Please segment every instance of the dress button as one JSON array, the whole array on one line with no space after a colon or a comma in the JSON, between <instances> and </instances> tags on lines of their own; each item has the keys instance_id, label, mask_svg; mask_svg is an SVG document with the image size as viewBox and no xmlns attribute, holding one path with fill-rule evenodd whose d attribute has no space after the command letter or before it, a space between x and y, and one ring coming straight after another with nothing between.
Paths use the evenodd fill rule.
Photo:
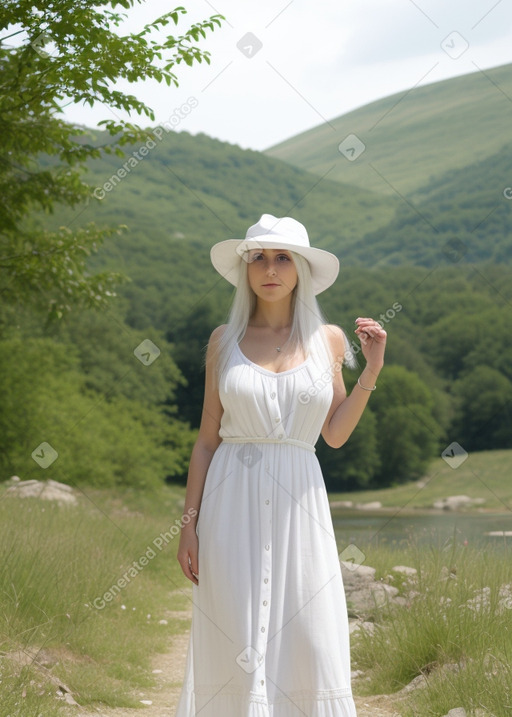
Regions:
<instances>
[{"instance_id":1,"label":"dress button","mask_svg":"<svg viewBox=\"0 0 512 717\"><path fill-rule=\"evenodd\" d=\"M263 603L264 606L267 606L268 605L268 601L266 600L264 600Z\"/></svg>"},{"instance_id":2,"label":"dress button","mask_svg":"<svg viewBox=\"0 0 512 717\"><path fill-rule=\"evenodd\" d=\"M270 395L271 399L275 399L276 397L276 393L274 392L273 391Z\"/></svg>"},{"instance_id":3,"label":"dress button","mask_svg":"<svg viewBox=\"0 0 512 717\"><path fill-rule=\"evenodd\" d=\"M268 544L264 546L266 547L265 548L267 551L270 550L270 545Z\"/></svg>"},{"instance_id":4,"label":"dress button","mask_svg":"<svg viewBox=\"0 0 512 717\"><path fill-rule=\"evenodd\" d=\"M264 680L261 680L260 683L262 685L264 685Z\"/></svg>"},{"instance_id":5,"label":"dress button","mask_svg":"<svg viewBox=\"0 0 512 717\"><path fill-rule=\"evenodd\" d=\"M276 423L279 423L280 422L280 418L278 417L276 417L275 420Z\"/></svg>"},{"instance_id":6,"label":"dress button","mask_svg":"<svg viewBox=\"0 0 512 717\"><path fill-rule=\"evenodd\" d=\"M261 627L261 632L265 632L265 627Z\"/></svg>"},{"instance_id":7,"label":"dress button","mask_svg":"<svg viewBox=\"0 0 512 717\"><path fill-rule=\"evenodd\" d=\"M269 499L265 500L265 504L267 505L271 502L268 500Z\"/></svg>"},{"instance_id":8,"label":"dress button","mask_svg":"<svg viewBox=\"0 0 512 717\"><path fill-rule=\"evenodd\" d=\"M265 577L264 582L266 585L269 581L269 579L267 578L266 579Z\"/></svg>"},{"instance_id":9,"label":"dress button","mask_svg":"<svg viewBox=\"0 0 512 717\"><path fill-rule=\"evenodd\" d=\"M283 437L283 434L279 434L278 437L280 439L284 438Z\"/></svg>"}]
</instances>

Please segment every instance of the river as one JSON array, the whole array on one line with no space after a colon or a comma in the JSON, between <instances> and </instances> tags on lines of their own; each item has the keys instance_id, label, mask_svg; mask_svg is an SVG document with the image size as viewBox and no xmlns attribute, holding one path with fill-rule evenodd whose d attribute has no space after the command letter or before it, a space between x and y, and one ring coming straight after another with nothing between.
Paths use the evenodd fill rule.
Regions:
<instances>
[{"instance_id":1,"label":"river","mask_svg":"<svg viewBox=\"0 0 512 717\"><path fill-rule=\"evenodd\" d=\"M457 543L470 545L481 548L488 546L502 546L506 549L512 549L512 512L500 513L473 513L437 512L427 513L423 512L394 515L392 511L373 511L349 510L341 508L331 508L337 542L340 549L351 543L364 545L379 544L406 546L412 535L417 544L440 546L456 537ZM494 531L510 531L510 536L490 536L485 534Z\"/></svg>"}]
</instances>

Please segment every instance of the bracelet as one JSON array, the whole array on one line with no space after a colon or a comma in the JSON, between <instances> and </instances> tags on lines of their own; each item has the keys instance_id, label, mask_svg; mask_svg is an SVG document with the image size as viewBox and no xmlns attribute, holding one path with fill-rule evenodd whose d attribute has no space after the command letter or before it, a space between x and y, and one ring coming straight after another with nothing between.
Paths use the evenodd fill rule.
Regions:
<instances>
[{"instance_id":1,"label":"bracelet","mask_svg":"<svg viewBox=\"0 0 512 717\"><path fill-rule=\"evenodd\" d=\"M369 391L373 391L376 389L376 385L375 384L373 388L369 388L362 385L359 378L358 376L357 382L360 387L365 390Z\"/></svg>"}]
</instances>

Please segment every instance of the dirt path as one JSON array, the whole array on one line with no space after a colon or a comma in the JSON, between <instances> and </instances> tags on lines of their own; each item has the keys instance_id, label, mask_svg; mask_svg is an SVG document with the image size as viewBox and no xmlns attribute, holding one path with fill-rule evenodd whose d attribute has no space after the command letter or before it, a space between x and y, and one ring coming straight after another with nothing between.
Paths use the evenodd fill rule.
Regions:
<instances>
[{"instance_id":1,"label":"dirt path","mask_svg":"<svg viewBox=\"0 0 512 717\"><path fill-rule=\"evenodd\" d=\"M169 652L164 655L157 655L154 660L153 669L162 671L156 673L157 685L151 692L140 693L140 700L149 700L152 704L137 709L115 708L69 708L69 717L174 717L183 679L189 636L188 632L174 637ZM401 717L396 696L379 695L368 697L362 697L354 696L358 717ZM190 621L190 613L186 612L181 613L171 612L168 617L179 617L185 620Z\"/></svg>"}]
</instances>

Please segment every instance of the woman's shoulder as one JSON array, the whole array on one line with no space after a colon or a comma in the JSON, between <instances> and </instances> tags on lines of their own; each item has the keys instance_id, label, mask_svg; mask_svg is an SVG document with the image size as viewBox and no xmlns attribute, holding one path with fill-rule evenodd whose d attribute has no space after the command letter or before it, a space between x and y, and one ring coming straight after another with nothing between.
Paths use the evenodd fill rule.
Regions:
<instances>
[{"instance_id":1,"label":"woman's shoulder","mask_svg":"<svg viewBox=\"0 0 512 717\"><path fill-rule=\"evenodd\" d=\"M216 342L220 340L222 337L227 327L227 324L223 324L219 326L218 326L214 329L213 330L210 336L210 341Z\"/></svg>"},{"instance_id":2,"label":"woman's shoulder","mask_svg":"<svg viewBox=\"0 0 512 717\"><path fill-rule=\"evenodd\" d=\"M333 349L339 348L340 346L344 347L345 343L345 333L343 329L339 326L334 324L323 324L322 329L325 337Z\"/></svg>"}]
</instances>

